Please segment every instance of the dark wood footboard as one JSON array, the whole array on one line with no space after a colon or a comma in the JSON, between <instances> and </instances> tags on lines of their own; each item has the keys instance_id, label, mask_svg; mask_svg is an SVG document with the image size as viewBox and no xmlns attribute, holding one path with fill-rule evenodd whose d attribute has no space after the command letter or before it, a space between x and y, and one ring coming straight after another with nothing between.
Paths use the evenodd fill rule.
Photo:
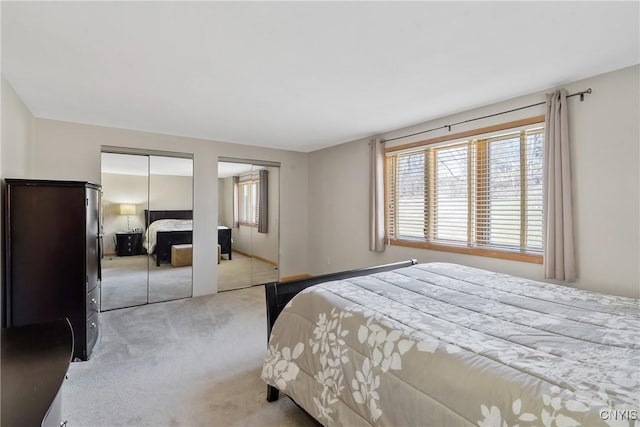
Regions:
<instances>
[{"instance_id":1,"label":"dark wood footboard","mask_svg":"<svg viewBox=\"0 0 640 427\"><path fill-rule=\"evenodd\" d=\"M273 326L278 316L288 302L299 292L308 287L321 283L336 280L346 279L352 277L363 276L380 272L393 270L406 267L417 264L417 260L411 258L411 260L371 267L357 269L333 273L302 279L285 282L274 282L265 284L267 327L267 338L269 339ZM268 385L267 394L267 401L271 402L277 400L279 392L277 388Z\"/></svg>"},{"instance_id":2,"label":"dark wood footboard","mask_svg":"<svg viewBox=\"0 0 640 427\"><path fill-rule=\"evenodd\" d=\"M192 244L192 230L186 230L184 231L158 231L156 235L156 244L153 253L156 260L156 266L163 264L167 264L171 263L171 246L181 244ZM145 209L145 229L148 229L151 224L156 221L166 219L176 219L189 220L193 218L193 210L149 210Z\"/></svg>"},{"instance_id":3,"label":"dark wood footboard","mask_svg":"<svg viewBox=\"0 0 640 427\"><path fill-rule=\"evenodd\" d=\"M158 231L156 237L156 245L155 250L156 266L160 266L162 264L171 264L171 245L188 244L192 244L192 231L188 230L189 231Z\"/></svg>"}]
</instances>

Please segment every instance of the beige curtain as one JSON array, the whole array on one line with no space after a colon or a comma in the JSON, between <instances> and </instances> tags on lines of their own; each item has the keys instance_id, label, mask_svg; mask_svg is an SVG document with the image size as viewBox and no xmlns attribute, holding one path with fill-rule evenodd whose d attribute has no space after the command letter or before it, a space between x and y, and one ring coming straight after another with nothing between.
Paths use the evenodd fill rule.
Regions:
<instances>
[{"instance_id":1,"label":"beige curtain","mask_svg":"<svg viewBox=\"0 0 640 427\"><path fill-rule=\"evenodd\" d=\"M268 170L262 168L259 172L259 182L258 195L259 199L258 208L258 233L268 233Z\"/></svg>"},{"instance_id":2,"label":"beige curtain","mask_svg":"<svg viewBox=\"0 0 640 427\"><path fill-rule=\"evenodd\" d=\"M232 228L239 228L239 176L233 176L233 223Z\"/></svg>"},{"instance_id":3,"label":"beige curtain","mask_svg":"<svg viewBox=\"0 0 640 427\"><path fill-rule=\"evenodd\" d=\"M383 178L384 170L383 166L384 162L384 144L378 136L371 139L369 143L370 147L370 241L370 251L381 252L385 250L384 239L384 187Z\"/></svg>"},{"instance_id":4,"label":"beige curtain","mask_svg":"<svg viewBox=\"0 0 640 427\"><path fill-rule=\"evenodd\" d=\"M567 91L562 89L546 95L546 102L544 164L543 194L544 226L544 264L545 278L571 282L576 280L576 267L574 249L571 180L571 170L567 107Z\"/></svg>"}]
</instances>

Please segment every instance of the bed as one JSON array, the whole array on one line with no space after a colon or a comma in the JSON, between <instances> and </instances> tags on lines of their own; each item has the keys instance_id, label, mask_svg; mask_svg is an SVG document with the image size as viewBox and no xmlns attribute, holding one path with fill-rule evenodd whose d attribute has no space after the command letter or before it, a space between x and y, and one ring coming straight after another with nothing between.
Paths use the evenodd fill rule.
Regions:
<instances>
[{"instance_id":1,"label":"bed","mask_svg":"<svg viewBox=\"0 0 640 427\"><path fill-rule=\"evenodd\" d=\"M171 263L171 246L183 244L192 244L192 226L193 210L145 210L145 235L143 240L143 244L148 253L154 255L157 266ZM232 248L231 229L219 226L218 229L218 242L221 246L221 253L226 255L231 259Z\"/></svg>"},{"instance_id":2,"label":"bed","mask_svg":"<svg viewBox=\"0 0 640 427\"><path fill-rule=\"evenodd\" d=\"M640 300L594 293L446 263L416 264L412 261L285 283L266 284L269 342L261 376L268 385L267 400L274 401L281 390L323 425L458 426L502 427L557 426L637 426L640 408Z\"/></svg>"}]
</instances>

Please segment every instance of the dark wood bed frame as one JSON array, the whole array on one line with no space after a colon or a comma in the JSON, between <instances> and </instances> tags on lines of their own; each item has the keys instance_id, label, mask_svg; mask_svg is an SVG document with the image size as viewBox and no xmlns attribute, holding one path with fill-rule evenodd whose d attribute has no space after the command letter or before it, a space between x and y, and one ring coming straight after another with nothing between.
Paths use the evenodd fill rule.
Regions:
<instances>
[{"instance_id":1,"label":"dark wood bed frame","mask_svg":"<svg viewBox=\"0 0 640 427\"><path fill-rule=\"evenodd\" d=\"M163 264L171 264L171 245L192 244L192 230L187 231L158 231L156 237L156 244L154 252L157 267ZM149 225L155 221L163 219L193 219L193 210L145 210L145 230Z\"/></svg>"},{"instance_id":2,"label":"dark wood bed frame","mask_svg":"<svg viewBox=\"0 0 640 427\"><path fill-rule=\"evenodd\" d=\"M158 231L156 238L156 246L154 252L157 266L171 263L171 245L192 244L192 231ZM147 229L151 223L158 220L165 219L193 219L193 210L145 210L145 229ZM230 261L232 258L232 248L231 229L218 230L218 242L221 246L221 253L227 255Z\"/></svg>"},{"instance_id":3,"label":"dark wood bed frame","mask_svg":"<svg viewBox=\"0 0 640 427\"><path fill-rule=\"evenodd\" d=\"M273 326L278 316L288 302L298 293L304 289L317 284L330 281L344 279L352 277L362 276L380 272L393 270L406 267L417 264L417 260L411 259L412 260L371 267L357 269L327 274L304 279L295 280L286 282L273 282L265 284L267 327L267 339L269 339ZM279 391L276 387L267 386L267 401L271 402L278 399Z\"/></svg>"}]
</instances>

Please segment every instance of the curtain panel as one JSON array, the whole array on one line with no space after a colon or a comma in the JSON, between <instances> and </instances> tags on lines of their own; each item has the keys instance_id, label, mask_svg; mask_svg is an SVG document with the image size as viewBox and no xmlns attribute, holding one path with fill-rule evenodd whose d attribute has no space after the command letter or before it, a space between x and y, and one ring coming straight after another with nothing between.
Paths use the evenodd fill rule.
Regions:
<instances>
[{"instance_id":1,"label":"curtain panel","mask_svg":"<svg viewBox=\"0 0 640 427\"><path fill-rule=\"evenodd\" d=\"M268 233L268 170L262 168L259 172L259 195L258 193L259 200L258 223L258 233Z\"/></svg>"},{"instance_id":2,"label":"curtain panel","mask_svg":"<svg viewBox=\"0 0 640 427\"><path fill-rule=\"evenodd\" d=\"M544 230L544 266L545 278L573 282L576 278L576 268L573 229L571 169L567 106L567 92L564 88L546 95L545 140L543 170L544 168L543 191Z\"/></svg>"},{"instance_id":3,"label":"curtain panel","mask_svg":"<svg viewBox=\"0 0 640 427\"><path fill-rule=\"evenodd\" d=\"M370 251L381 252L385 251L384 238L384 144L379 136L371 139L369 143L370 149L370 220Z\"/></svg>"},{"instance_id":4,"label":"curtain panel","mask_svg":"<svg viewBox=\"0 0 640 427\"><path fill-rule=\"evenodd\" d=\"M239 180L240 180L239 176L233 176L233 223L232 228L239 228Z\"/></svg>"}]
</instances>

